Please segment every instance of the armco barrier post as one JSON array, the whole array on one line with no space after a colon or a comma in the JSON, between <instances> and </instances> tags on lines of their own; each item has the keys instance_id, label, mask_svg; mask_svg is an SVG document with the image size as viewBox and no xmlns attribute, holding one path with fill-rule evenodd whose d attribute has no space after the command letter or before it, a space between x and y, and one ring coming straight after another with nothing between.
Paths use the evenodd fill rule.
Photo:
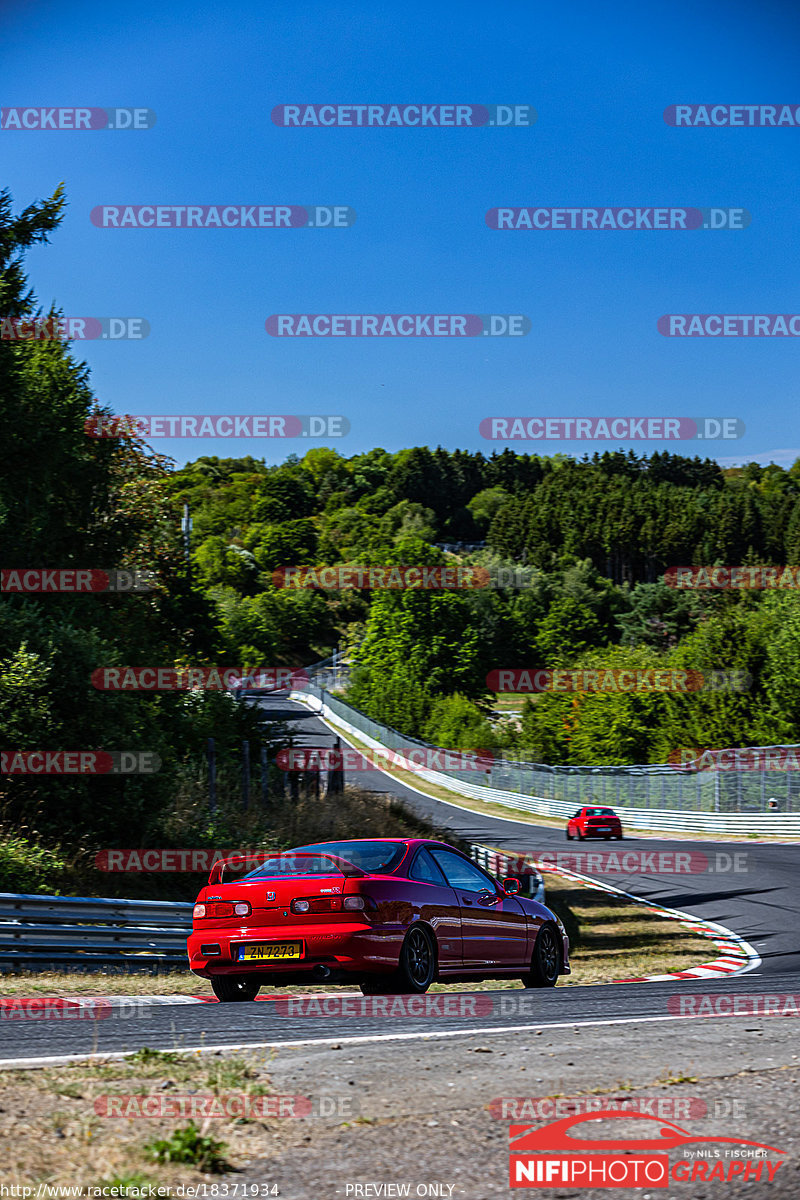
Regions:
<instances>
[{"instance_id":1,"label":"armco barrier post","mask_svg":"<svg viewBox=\"0 0 800 1200\"><path fill-rule=\"evenodd\" d=\"M209 813L216 813L216 762L215 739L211 736L207 742L208 775L209 787Z\"/></svg>"},{"instance_id":2,"label":"armco barrier post","mask_svg":"<svg viewBox=\"0 0 800 1200\"><path fill-rule=\"evenodd\" d=\"M242 802L243 810L247 811L249 807L250 773L250 748L248 739L242 742Z\"/></svg>"}]
</instances>

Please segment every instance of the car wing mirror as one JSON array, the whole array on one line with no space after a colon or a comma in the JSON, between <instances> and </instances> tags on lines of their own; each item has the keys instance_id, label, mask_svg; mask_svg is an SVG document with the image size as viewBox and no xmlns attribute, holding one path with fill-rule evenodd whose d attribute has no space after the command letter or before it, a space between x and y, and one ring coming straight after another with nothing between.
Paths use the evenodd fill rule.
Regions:
<instances>
[{"instance_id":1,"label":"car wing mirror","mask_svg":"<svg viewBox=\"0 0 800 1200\"><path fill-rule=\"evenodd\" d=\"M506 878L501 881L501 885L506 895L515 895L520 893L521 889L521 885L519 879L515 878Z\"/></svg>"}]
</instances>

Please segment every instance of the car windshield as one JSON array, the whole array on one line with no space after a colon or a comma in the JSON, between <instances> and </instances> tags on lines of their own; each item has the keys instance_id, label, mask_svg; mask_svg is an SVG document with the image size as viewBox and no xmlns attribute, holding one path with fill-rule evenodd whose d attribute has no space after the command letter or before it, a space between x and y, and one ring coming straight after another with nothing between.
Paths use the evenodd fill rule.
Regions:
<instances>
[{"instance_id":1,"label":"car windshield","mask_svg":"<svg viewBox=\"0 0 800 1200\"><path fill-rule=\"evenodd\" d=\"M286 875L303 875L341 873L339 868L329 855L344 859L367 872L391 873L403 858L407 848L404 843L359 841L341 841L300 846L269 859L244 878L249 880Z\"/></svg>"}]
</instances>

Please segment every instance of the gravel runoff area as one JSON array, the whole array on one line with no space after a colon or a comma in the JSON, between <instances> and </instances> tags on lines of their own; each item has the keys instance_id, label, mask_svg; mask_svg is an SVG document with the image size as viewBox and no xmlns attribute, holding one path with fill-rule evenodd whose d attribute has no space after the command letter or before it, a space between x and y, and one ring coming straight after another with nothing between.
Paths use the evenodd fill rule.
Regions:
<instances>
[{"instance_id":1,"label":"gravel runoff area","mask_svg":"<svg viewBox=\"0 0 800 1200\"><path fill-rule=\"evenodd\" d=\"M665 1023L592 1026L457 1038L451 1040L279 1051L271 1066L271 1078L280 1092L309 1086L358 1097L362 1122L344 1129L295 1130L291 1145L283 1145L278 1132L264 1158L252 1161L236 1179L248 1183L276 1183L284 1200L342 1200L403 1194L401 1185L410 1184L408 1195L451 1196L456 1200L480 1200L509 1195L508 1122L491 1115L491 1101L503 1097L587 1097L611 1101L609 1106L644 1102L643 1110L696 1134L699 1139L711 1136L739 1137L780 1148L786 1155L772 1182L705 1182L700 1178L658 1189L535 1188L533 1194L548 1198L681 1197L691 1200L749 1196L796 1200L800 1193L800 1120L796 1107L800 1046L795 1022L788 1017L711 1019ZM625 1120L612 1135L642 1138L641 1122ZM600 1133L588 1134L584 1124L580 1136L612 1136L607 1122ZM682 1148L669 1152L672 1165L690 1151ZM706 1104L706 1116L685 1116L699 1110L698 1100ZM713 1162L697 1163L701 1175L713 1168ZM727 1166L726 1147L718 1147L720 1159ZM398 1190L377 1187L391 1182Z\"/></svg>"}]
</instances>

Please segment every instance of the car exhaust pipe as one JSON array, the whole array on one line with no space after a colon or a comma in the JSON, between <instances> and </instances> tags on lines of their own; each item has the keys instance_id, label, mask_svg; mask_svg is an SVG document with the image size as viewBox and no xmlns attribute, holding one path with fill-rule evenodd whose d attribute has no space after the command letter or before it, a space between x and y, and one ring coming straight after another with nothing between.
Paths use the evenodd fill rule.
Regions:
<instances>
[{"instance_id":1,"label":"car exhaust pipe","mask_svg":"<svg viewBox=\"0 0 800 1200\"><path fill-rule=\"evenodd\" d=\"M325 980L329 979L332 973L331 968L323 964L318 964L313 967L312 974L316 980Z\"/></svg>"}]
</instances>

